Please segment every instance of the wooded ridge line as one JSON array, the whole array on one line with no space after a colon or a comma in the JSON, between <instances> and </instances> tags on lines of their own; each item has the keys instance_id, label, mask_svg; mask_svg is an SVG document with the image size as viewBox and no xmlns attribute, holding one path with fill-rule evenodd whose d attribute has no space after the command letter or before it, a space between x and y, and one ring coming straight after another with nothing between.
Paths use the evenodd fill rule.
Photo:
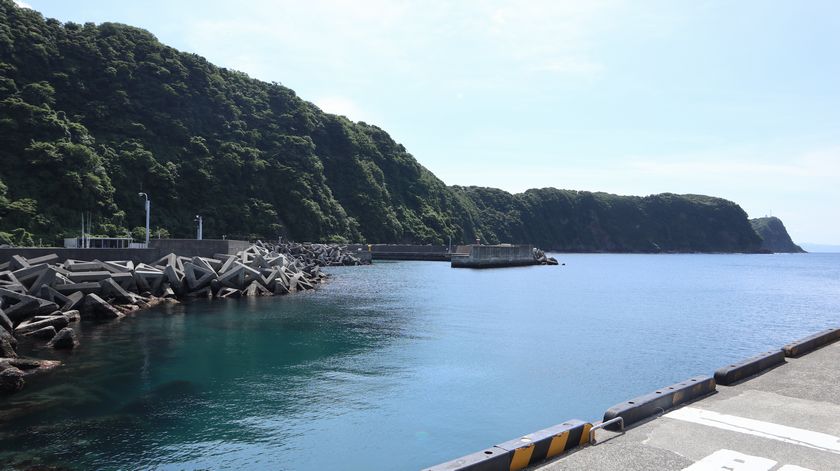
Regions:
<instances>
[{"instance_id":1,"label":"wooded ridge line","mask_svg":"<svg viewBox=\"0 0 840 471\"><path fill-rule=\"evenodd\" d=\"M144 205L137 192L147 193L152 199L152 233L180 237L193 235L195 214L203 216L204 234L246 239L380 243L470 243L477 238L486 243L524 243L559 251L657 252L762 252L762 241L737 203L709 196L664 194L641 197L544 188L513 194L494 188L447 186L379 127L326 113L280 84L263 82L236 71L215 66L203 58L165 46L146 30L115 23L63 23L17 6L10 0L0 2L0 244L31 245L39 241L48 245L79 233L82 217L93 222L93 234L143 238Z\"/></svg>"}]
</instances>

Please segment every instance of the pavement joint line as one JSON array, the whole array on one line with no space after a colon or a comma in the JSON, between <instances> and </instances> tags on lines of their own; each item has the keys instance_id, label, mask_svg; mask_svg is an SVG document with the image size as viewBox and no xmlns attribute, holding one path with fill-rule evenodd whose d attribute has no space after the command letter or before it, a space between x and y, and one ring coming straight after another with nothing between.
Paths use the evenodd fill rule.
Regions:
<instances>
[{"instance_id":1,"label":"pavement joint line","mask_svg":"<svg viewBox=\"0 0 840 471\"><path fill-rule=\"evenodd\" d=\"M690 407L686 407L669 412L664 417L750 435L776 440L832 453L840 454L840 438L827 434L794 427L719 413L712 411Z\"/></svg>"}]
</instances>

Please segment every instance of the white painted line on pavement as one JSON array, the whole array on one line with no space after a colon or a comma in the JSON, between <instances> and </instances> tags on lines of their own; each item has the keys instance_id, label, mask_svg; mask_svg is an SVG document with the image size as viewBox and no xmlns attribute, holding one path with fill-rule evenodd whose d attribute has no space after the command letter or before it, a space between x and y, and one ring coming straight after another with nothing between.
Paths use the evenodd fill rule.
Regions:
<instances>
[{"instance_id":1,"label":"white painted line on pavement","mask_svg":"<svg viewBox=\"0 0 840 471\"><path fill-rule=\"evenodd\" d=\"M685 407L665 414L664 417L703 425L725 430L771 439L833 453L840 454L840 438L828 434L756 420L739 417L691 407Z\"/></svg>"},{"instance_id":2,"label":"white painted line on pavement","mask_svg":"<svg viewBox=\"0 0 840 471\"><path fill-rule=\"evenodd\" d=\"M683 469L683 471L768 471L778 463L770 459L748 455L730 450L725 449L721 449L708 456L688 467Z\"/></svg>"}]
</instances>

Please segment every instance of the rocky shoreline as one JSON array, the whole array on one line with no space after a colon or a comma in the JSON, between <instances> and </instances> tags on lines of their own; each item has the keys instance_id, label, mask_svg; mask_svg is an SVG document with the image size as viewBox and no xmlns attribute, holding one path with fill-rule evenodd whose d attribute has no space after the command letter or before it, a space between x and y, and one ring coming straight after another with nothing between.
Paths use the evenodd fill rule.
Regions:
<instances>
[{"instance_id":1,"label":"rocky shoreline","mask_svg":"<svg viewBox=\"0 0 840 471\"><path fill-rule=\"evenodd\" d=\"M324 266L357 265L368 263L347 252L344 247L330 244L267 244L259 241L247 249L234 255L218 254L212 258L202 257L186 257L170 254L150 264L127 261L90 261L68 260L60 263L56 254L30 259L15 255L9 262L0 265L0 394L17 392L24 387L26 376L49 371L60 365L59 361L17 358L17 341L24 338L43 343L54 349L73 349L80 345L71 324L82 321L106 321L121 318L127 314L163 303L177 303L188 298L230 298L283 295L313 289L328 276L319 270Z\"/></svg>"}]
</instances>

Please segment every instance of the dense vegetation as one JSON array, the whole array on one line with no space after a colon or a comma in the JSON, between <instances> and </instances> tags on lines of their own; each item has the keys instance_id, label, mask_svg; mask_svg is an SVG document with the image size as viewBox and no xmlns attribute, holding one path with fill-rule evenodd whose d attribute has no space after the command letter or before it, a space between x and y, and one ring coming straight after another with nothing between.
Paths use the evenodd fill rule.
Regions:
<instances>
[{"instance_id":1,"label":"dense vegetation","mask_svg":"<svg viewBox=\"0 0 840 471\"><path fill-rule=\"evenodd\" d=\"M209 237L274 238L281 236L298 240L441 243L452 237L453 241L524 242L554 249L624 251L750 251L758 249L760 241L737 204L703 196L658 195L643 198L550 189L532 190L516 195L489 188L447 187L379 127L322 112L282 85L255 80L242 73L217 67L198 56L166 47L147 31L119 24L63 24L31 10L16 7L11 0L0 0L0 241L24 244L40 239L53 244L62 236L78 234L83 212L94 219L96 234L142 236L143 204L137 193L146 191L152 198L154 234L158 228L178 238L193 235L195 214L204 216L204 233Z\"/></svg>"},{"instance_id":2,"label":"dense vegetation","mask_svg":"<svg viewBox=\"0 0 840 471\"><path fill-rule=\"evenodd\" d=\"M781 253L804 253L805 251L799 246L794 243L788 233L782 221L776 217L764 217L749 220L753 228L762 239L761 248L767 251Z\"/></svg>"},{"instance_id":3,"label":"dense vegetation","mask_svg":"<svg viewBox=\"0 0 840 471\"><path fill-rule=\"evenodd\" d=\"M456 191L464 195L474 204L478 219L484 222L483 229L486 238L491 241L507 240L526 241L542 247L565 251L648 252L712 252L716 251L757 250L759 240L748 223L746 214L738 205L726 200L706 196L662 194L645 197L619 196L602 193L569 191L550 188L529 190L521 194L512 195L496 188L455 187Z\"/></svg>"}]
</instances>

